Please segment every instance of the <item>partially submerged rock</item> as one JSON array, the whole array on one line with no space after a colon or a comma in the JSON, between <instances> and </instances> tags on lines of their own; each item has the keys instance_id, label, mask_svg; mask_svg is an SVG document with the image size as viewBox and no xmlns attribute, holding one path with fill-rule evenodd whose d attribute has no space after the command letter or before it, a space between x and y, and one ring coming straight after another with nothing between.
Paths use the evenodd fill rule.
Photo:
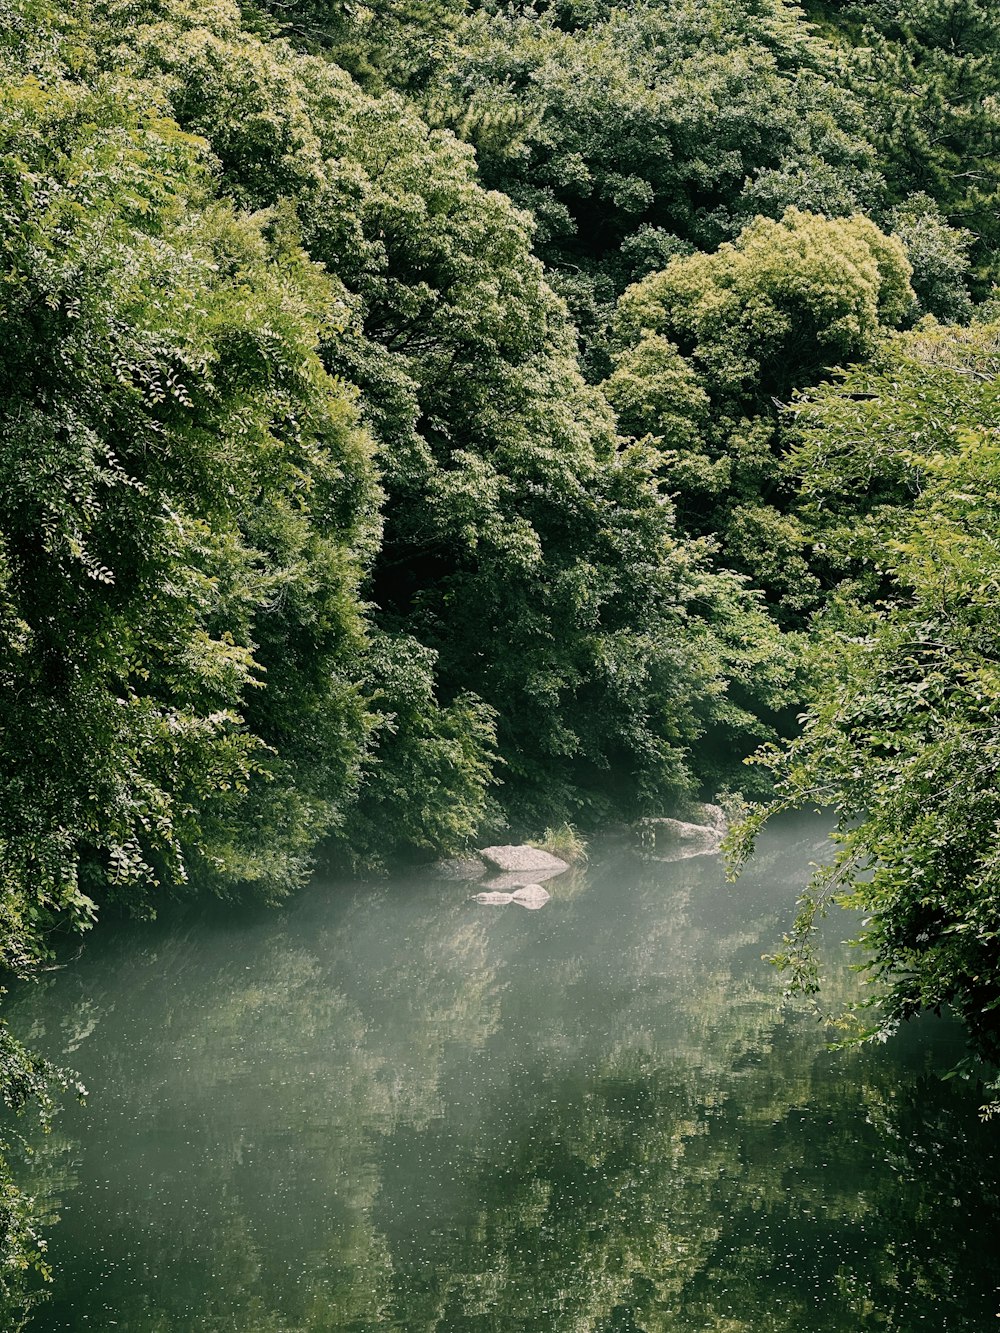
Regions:
<instances>
[{"instance_id":1,"label":"partially submerged rock","mask_svg":"<svg viewBox=\"0 0 1000 1333\"><path fill-rule=\"evenodd\" d=\"M697 823L670 818L647 818L640 821L635 827L644 846L668 853L663 859L671 860L713 853L718 850L727 827L724 812L717 806L705 804L695 807L695 812L704 822Z\"/></svg>"},{"instance_id":2,"label":"partially submerged rock","mask_svg":"<svg viewBox=\"0 0 1000 1333\"><path fill-rule=\"evenodd\" d=\"M547 871L554 875L569 869L568 863L543 850L523 844L519 845L496 846L482 849L480 855L489 865L502 872Z\"/></svg>"},{"instance_id":3,"label":"partially submerged rock","mask_svg":"<svg viewBox=\"0 0 1000 1333\"><path fill-rule=\"evenodd\" d=\"M491 876L483 882L483 889L512 891L522 886L543 883L562 873L563 869L551 868L547 870L536 869L523 871L514 871Z\"/></svg>"},{"instance_id":4,"label":"partially submerged rock","mask_svg":"<svg viewBox=\"0 0 1000 1333\"><path fill-rule=\"evenodd\" d=\"M655 852L644 849L641 854L643 860L660 863L671 863L714 854L718 851L717 845L697 844L679 844L674 847Z\"/></svg>"},{"instance_id":5,"label":"partially submerged rock","mask_svg":"<svg viewBox=\"0 0 1000 1333\"><path fill-rule=\"evenodd\" d=\"M497 891L482 892L474 896L474 902L485 905L505 905L511 903L515 903L529 910L537 910L550 900L550 894L539 884L523 885L512 893Z\"/></svg>"},{"instance_id":6,"label":"partially submerged rock","mask_svg":"<svg viewBox=\"0 0 1000 1333\"><path fill-rule=\"evenodd\" d=\"M539 884L535 883L524 886L513 892L511 896L514 902L529 910L537 910L546 904L550 899L550 894Z\"/></svg>"},{"instance_id":7,"label":"partially submerged rock","mask_svg":"<svg viewBox=\"0 0 1000 1333\"><path fill-rule=\"evenodd\" d=\"M676 843L717 843L721 835L713 828L670 818L649 818L640 822L640 831L657 843L665 842Z\"/></svg>"}]
</instances>

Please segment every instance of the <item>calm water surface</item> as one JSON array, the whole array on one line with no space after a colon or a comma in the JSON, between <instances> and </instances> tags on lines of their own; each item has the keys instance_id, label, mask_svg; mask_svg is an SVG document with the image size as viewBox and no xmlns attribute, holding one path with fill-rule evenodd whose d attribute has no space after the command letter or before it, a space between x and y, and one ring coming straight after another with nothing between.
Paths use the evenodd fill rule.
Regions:
<instances>
[{"instance_id":1,"label":"calm water surface","mask_svg":"<svg viewBox=\"0 0 1000 1333\"><path fill-rule=\"evenodd\" d=\"M740 886L727 886L713 856L663 865L617 850L549 885L553 898L541 911L475 905L465 884L413 879L376 887L317 884L278 913L187 915L152 925L104 928L73 964L14 994L8 1008L15 1033L79 1072L92 1094L87 1108L68 1107L37 1151L31 1184L61 1220L50 1235L56 1288L30 1329L232 1333L319 1331L429 1333L856 1333L860 1330L992 1330L1000 1327L1000 1130L977 1123L975 1088L936 1080L960 1049L945 1023L922 1023L886 1047L831 1054L816 1020L781 1003L779 981L759 957L777 938L822 837L814 824L794 823L772 833ZM848 994L852 978L842 971L831 991Z\"/></svg>"}]
</instances>

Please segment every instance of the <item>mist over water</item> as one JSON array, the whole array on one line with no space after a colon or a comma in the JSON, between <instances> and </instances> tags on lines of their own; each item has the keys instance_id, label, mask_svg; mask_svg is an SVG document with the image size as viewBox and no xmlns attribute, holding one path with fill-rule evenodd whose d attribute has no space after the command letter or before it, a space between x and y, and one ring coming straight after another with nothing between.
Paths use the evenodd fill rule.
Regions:
<instances>
[{"instance_id":1,"label":"mist over water","mask_svg":"<svg viewBox=\"0 0 1000 1333\"><path fill-rule=\"evenodd\" d=\"M278 912L173 914L154 924L102 928L75 962L11 996L9 1018L17 1036L78 1072L92 1092L87 1107L68 1106L38 1146L28 1176L46 1209L62 1218L50 1233L55 1290L30 1323L31 1330L121 1329L144 1333L295 1333L307 1331L422 1333L780 1333L990 1329L1000 1308L1000 1130L978 1123L975 1087L937 1078L961 1053L960 1037L946 1022L923 1021L886 1046L830 1053L827 1032L811 1015L781 1002L781 981L760 956L776 944L823 837L822 823L804 819L772 829L741 883L726 885L716 856L669 863L644 861L625 848L599 850L590 866L546 884L553 897L540 911L472 902L467 884L414 877L379 886L317 883ZM857 979L842 966L830 982L829 1003L849 997Z\"/></svg>"}]
</instances>

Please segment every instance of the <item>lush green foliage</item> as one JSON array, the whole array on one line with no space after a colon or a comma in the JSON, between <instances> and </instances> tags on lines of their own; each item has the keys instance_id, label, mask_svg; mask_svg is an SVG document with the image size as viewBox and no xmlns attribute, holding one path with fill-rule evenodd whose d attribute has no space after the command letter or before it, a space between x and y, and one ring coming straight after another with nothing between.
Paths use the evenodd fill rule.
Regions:
<instances>
[{"instance_id":1,"label":"lush green foliage","mask_svg":"<svg viewBox=\"0 0 1000 1333\"><path fill-rule=\"evenodd\" d=\"M911 270L902 245L862 216L832 220L790 208L778 222L759 218L713 253L679 258L624 293L616 312L614 371L603 386L625 432L656 439L662 472L675 497L681 522L689 534L716 538L721 565L743 572L768 593L784 623L796 626L817 603L820 590L803 528L793 510L796 488L781 463L787 447L779 416L793 392L818 382L835 366L872 357L887 329L902 322L914 299L909 283Z\"/></svg>"},{"instance_id":2,"label":"lush green foliage","mask_svg":"<svg viewBox=\"0 0 1000 1333\"><path fill-rule=\"evenodd\" d=\"M458 849L482 833L629 818L733 784L745 752L792 729L795 710L819 681L803 735L777 764L787 801L819 775L859 826L849 859L877 861L871 945L890 1016L947 1000L961 1009L984 1049L995 1050L963 946L988 948L989 879L958 882L988 855L990 744L973 716L973 662L990 660L995 331L969 322L996 269L996 15L982 0L809 4L769 0L496 7L413 0L345 7L314 0L242 8L232 0L0 0L0 964L24 972L49 951L54 931L86 928L109 897L142 911L179 886L275 899L303 880L319 847L355 866ZM934 767L982 792L982 813L961 833L915 779L930 751ZM939 872L946 949L916 949L911 900L929 874ZM937 820L953 882L933 861ZM960 927L962 893L987 905ZM19 1056L11 1046L4 1077L15 1087ZM906 657L919 630L934 652Z\"/></svg>"},{"instance_id":3,"label":"lush green foliage","mask_svg":"<svg viewBox=\"0 0 1000 1333\"><path fill-rule=\"evenodd\" d=\"M606 402L583 382L565 309L546 284L526 215L478 183L474 155L449 133L430 129L395 94L376 101L333 64L246 30L233 5L209 6L94 7L83 26L42 7L22 10L6 28L4 357L3 672L11 701L4 727L3 946L9 966L28 966L54 924L87 925L102 894L152 906L156 888L190 879L226 894L250 883L272 897L301 879L317 841L334 835L345 855L375 862L401 850L454 848L506 816L533 823L652 809L726 770L729 750L768 730L726 685L758 675L758 695L778 694L789 657L752 593L676 533L655 450L619 442Z\"/></svg>"},{"instance_id":4,"label":"lush green foliage","mask_svg":"<svg viewBox=\"0 0 1000 1333\"><path fill-rule=\"evenodd\" d=\"M322 350L328 369L360 386L364 415L377 441L386 497L383 538L370 576L374 615L382 636L403 636L395 653L429 669L444 701L479 698L495 718L504 807L526 821L626 812L684 794L692 779L685 749L710 726L732 727L736 714L721 698L728 675L742 668L732 621L744 614L762 641L775 638L750 598L740 599L727 579L712 583L699 552L679 546L649 451L620 449L606 405L580 378L571 327L531 251L531 224L505 198L478 185L474 157L450 133L430 130L395 96L373 101L330 64L242 32L234 10L221 5L132 28L128 60L161 75L180 123L206 138L222 164L224 187L251 207L294 205L305 247L343 282L351 320ZM482 762L472 748L461 765L475 779L465 817L440 810L437 818L468 835L482 812ZM371 797L379 804L378 779L406 739L404 729L377 759ZM418 731L428 723L404 709Z\"/></svg>"},{"instance_id":5,"label":"lush green foliage","mask_svg":"<svg viewBox=\"0 0 1000 1333\"><path fill-rule=\"evenodd\" d=\"M970 246L984 273L983 228L988 226L993 134L990 92L996 20L978 0L927 0L919 6L850 6L818 30L787 0L746 0L627 5L561 3L544 7L476 5L463 17L452 4L373 5L325 15L305 0L271 9L294 39L318 38L374 88L398 87L417 101L429 123L449 126L476 148L482 180L530 210L536 222L535 243L583 336L592 373L606 372L605 336L616 293L679 253L714 247L760 215L778 219L789 206L833 218L864 211L912 247L920 308L942 317L966 317ZM983 172L966 171L955 164L986 154ZM860 42L842 51L845 29ZM874 25L860 28L859 11ZM367 47L373 65L357 57Z\"/></svg>"},{"instance_id":6,"label":"lush green foliage","mask_svg":"<svg viewBox=\"0 0 1000 1333\"><path fill-rule=\"evenodd\" d=\"M997 280L998 200L1000 189L1000 113L995 96L1000 68L1000 12L990 0L856 0L845 4L828 1L815 6L819 16L850 40L846 53L846 82L866 107L866 119L887 183L890 201L897 203L913 195L934 199L951 226L966 229L973 244L976 285L981 292ZM933 314L953 313L928 306Z\"/></svg>"},{"instance_id":7,"label":"lush green foliage","mask_svg":"<svg viewBox=\"0 0 1000 1333\"><path fill-rule=\"evenodd\" d=\"M985 325L959 335L934 328L900 340L884 353L876 370L857 372L801 405L798 463L806 476L807 518L842 582L813 645L820 687L805 716L802 733L789 747L760 755L777 777L778 798L750 816L741 836L749 840L773 810L806 803L833 806L839 814L838 855L816 875L781 960L807 989L817 984L810 944L816 918L830 898L864 911L864 966L872 982L872 1029L882 1035L911 1014L948 1005L964 1020L977 1054L1000 1063L1000 888L997 859L1000 675L996 601L1000 578L1000 459L994 435L998 421L998 328Z\"/></svg>"},{"instance_id":8,"label":"lush green foliage","mask_svg":"<svg viewBox=\"0 0 1000 1333\"><path fill-rule=\"evenodd\" d=\"M640 4L608 12L479 11L466 21L455 40L455 50L430 80L424 99L431 117L454 126L476 146L484 178L532 210L539 221L541 252L553 266L580 271L561 280L580 312L607 296L607 284L642 275L685 246L718 244L755 213L780 213L791 203L838 215L870 204L878 190L878 175L857 102L829 78L830 52L784 3L692 3L665 6Z\"/></svg>"},{"instance_id":9,"label":"lush green foliage","mask_svg":"<svg viewBox=\"0 0 1000 1333\"><path fill-rule=\"evenodd\" d=\"M450 125L476 146L483 179L531 210L538 223L536 242L590 347L589 362L602 369L604 335L614 297L627 283L663 266L672 255L715 245L736 233L755 214L778 216L792 204L836 217L875 205L882 185L857 99L830 77L832 52L782 0L734 4L690 2L670 5L638 4L622 9L480 10L460 27L447 61L438 63L422 97L431 121Z\"/></svg>"},{"instance_id":10,"label":"lush green foliage","mask_svg":"<svg viewBox=\"0 0 1000 1333\"><path fill-rule=\"evenodd\" d=\"M338 318L327 281L307 260L281 216L240 217L211 197L203 146L179 130L148 91L112 74L95 76L89 87L64 76L13 76L5 87L5 271L3 277L3 675L8 704L3 735L3 946L9 966L22 963L53 913L85 922L92 910L86 883L99 877L121 891L186 879L190 860L220 887L256 881L268 893L295 882L316 836L337 825L356 784L366 722L354 676L360 647L359 554L374 537L374 491L367 443L347 395L320 365L316 346Z\"/></svg>"}]
</instances>

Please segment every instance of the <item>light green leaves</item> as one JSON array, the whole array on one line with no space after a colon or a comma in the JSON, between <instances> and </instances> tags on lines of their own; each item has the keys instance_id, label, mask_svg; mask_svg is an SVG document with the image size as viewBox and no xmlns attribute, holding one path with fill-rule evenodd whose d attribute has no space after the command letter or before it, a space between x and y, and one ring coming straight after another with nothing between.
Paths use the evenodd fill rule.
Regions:
<instances>
[{"instance_id":1,"label":"light green leaves","mask_svg":"<svg viewBox=\"0 0 1000 1333\"><path fill-rule=\"evenodd\" d=\"M777 775L780 805L831 804L840 816L837 859L818 875L783 963L804 978L810 975L808 940L815 911L831 894L868 914L863 936L878 1031L887 1031L902 1017L948 1005L965 1021L975 1051L996 1062L1000 1043L993 1001L999 986L995 942L1000 886L997 857L1000 685L996 608L1000 587L1000 452L984 426L996 416L995 387L987 374L995 346L995 329L945 330L930 328L889 346L876 373L856 374L802 406L798 422L802 438L798 463L810 474L810 521L833 532L828 548L850 553L853 575L820 623L814 646L817 690L798 740L761 758ZM861 503L864 535L849 547L836 530L834 514L856 524Z\"/></svg>"}]
</instances>

